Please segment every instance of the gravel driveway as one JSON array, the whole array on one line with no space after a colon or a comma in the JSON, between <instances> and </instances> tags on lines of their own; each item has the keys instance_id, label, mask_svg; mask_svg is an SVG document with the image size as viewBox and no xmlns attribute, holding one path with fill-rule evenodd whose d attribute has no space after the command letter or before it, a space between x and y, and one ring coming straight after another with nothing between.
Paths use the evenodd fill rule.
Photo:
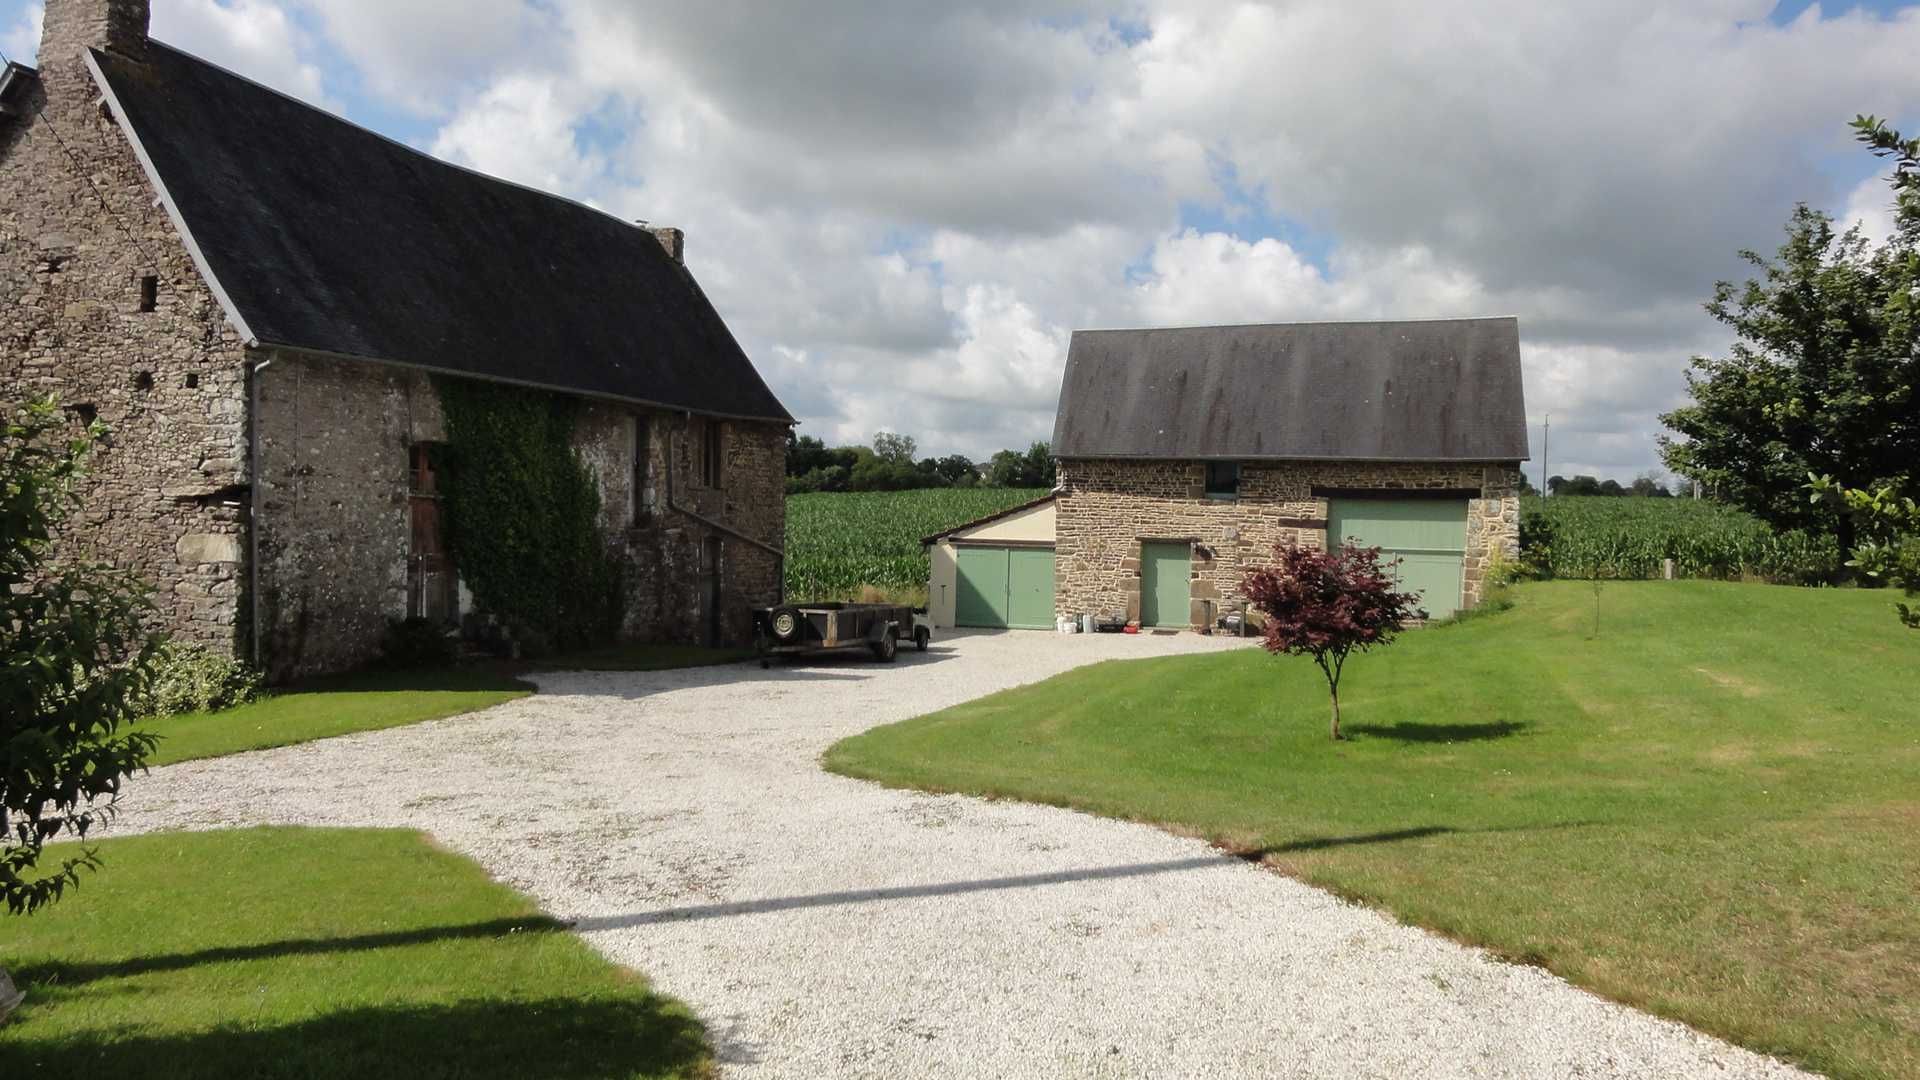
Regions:
<instances>
[{"instance_id":1,"label":"gravel driveway","mask_svg":"<svg viewBox=\"0 0 1920 1080\"><path fill-rule=\"evenodd\" d=\"M694 1006L708 1024L727 1076L930 1076L1730 1077L1801 1075L1781 1064L1585 993L1536 968L1509 965L1163 831L1044 807L890 791L823 773L816 758L836 738L1102 659L1229 647L1200 637L1071 636L1032 633L954 635L889 667L854 658L763 671L746 665L672 672L543 675L539 695L466 717L166 768L134 783L115 831L269 823L422 827L577 925L590 944Z\"/></svg>"}]
</instances>

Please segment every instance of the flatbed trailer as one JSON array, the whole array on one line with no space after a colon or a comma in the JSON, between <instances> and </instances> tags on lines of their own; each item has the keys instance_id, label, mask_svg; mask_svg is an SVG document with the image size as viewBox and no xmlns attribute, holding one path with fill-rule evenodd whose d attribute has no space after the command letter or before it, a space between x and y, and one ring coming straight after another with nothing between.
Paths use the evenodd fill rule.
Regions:
<instances>
[{"instance_id":1,"label":"flatbed trailer","mask_svg":"<svg viewBox=\"0 0 1920 1080\"><path fill-rule=\"evenodd\" d=\"M866 649L882 662L894 661L901 638L911 640L919 651L927 651L932 629L924 613L906 605L847 602L784 604L754 611L755 646L763 668L768 667L774 657Z\"/></svg>"}]
</instances>

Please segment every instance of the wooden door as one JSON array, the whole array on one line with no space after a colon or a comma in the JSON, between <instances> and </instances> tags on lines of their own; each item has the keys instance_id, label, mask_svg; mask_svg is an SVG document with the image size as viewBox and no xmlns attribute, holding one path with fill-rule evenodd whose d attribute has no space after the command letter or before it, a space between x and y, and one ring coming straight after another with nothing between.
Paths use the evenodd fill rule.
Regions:
<instances>
[{"instance_id":1,"label":"wooden door","mask_svg":"<svg viewBox=\"0 0 1920 1080\"><path fill-rule=\"evenodd\" d=\"M445 539L442 502L430 446L416 443L410 449L409 515L410 521L410 545L408 559L408 616L444 624L457 622L457 577Z\"/></svg>"}]
</instances>

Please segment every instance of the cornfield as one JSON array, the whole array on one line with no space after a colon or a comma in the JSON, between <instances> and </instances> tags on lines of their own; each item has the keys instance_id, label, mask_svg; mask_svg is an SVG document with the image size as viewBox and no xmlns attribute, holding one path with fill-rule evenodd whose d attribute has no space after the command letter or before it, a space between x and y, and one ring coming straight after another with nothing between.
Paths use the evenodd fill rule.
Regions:
<instances>
[{"instance_id":1,"label":"cornfield","mask_svg":"<svg viewBox=\"0 0 1920 1080\"><path fill-rule=\"evenodd\" d=\"M1522 562L1537 575L1564 578L1647 579L1663 576L1663 560L1673 558L1677 577L1726 579L1753 578L1780 583L1808 583L1829 577L1840 565L1839 551L1833 537L1778 530L1741 511L1711 502L1680 499L1563 496L1545 499L1530 497L1522 501Z\"/></svg>"},{"instance_id":2,"label":"cornfield","mask_svg":"<svg viewBox=\"0 0 1920 1080\"><path fill-rule=\"evenodd\" d=\"M951 488L885 492L799 494L787 498L786 592L790 598L809 600L855 598L865 586L907 594L926 587L930 562L920 544L920 538L1040 497L1045 490L1002 488Z\"/></svg>"}]
</instances>

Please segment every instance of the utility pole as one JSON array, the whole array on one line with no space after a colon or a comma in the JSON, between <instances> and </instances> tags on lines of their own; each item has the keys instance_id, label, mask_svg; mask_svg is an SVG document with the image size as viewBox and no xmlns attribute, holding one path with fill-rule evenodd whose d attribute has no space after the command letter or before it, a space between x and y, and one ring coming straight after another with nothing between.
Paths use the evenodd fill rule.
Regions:
<instances>
[{"instance_id":1,"label":"utility pole","mask_svg":"<svg viewBox=\"0 0 1920 1080\"><path fill-rule=\"evenodd\" d=\"M1543 424L1542 473L1541 491L1543 499L1550 495L1548 483L1549 470L1548 459L1550 443L1550 425L1551 413L1547 412Z\"/></svg>"}]
</instances>

